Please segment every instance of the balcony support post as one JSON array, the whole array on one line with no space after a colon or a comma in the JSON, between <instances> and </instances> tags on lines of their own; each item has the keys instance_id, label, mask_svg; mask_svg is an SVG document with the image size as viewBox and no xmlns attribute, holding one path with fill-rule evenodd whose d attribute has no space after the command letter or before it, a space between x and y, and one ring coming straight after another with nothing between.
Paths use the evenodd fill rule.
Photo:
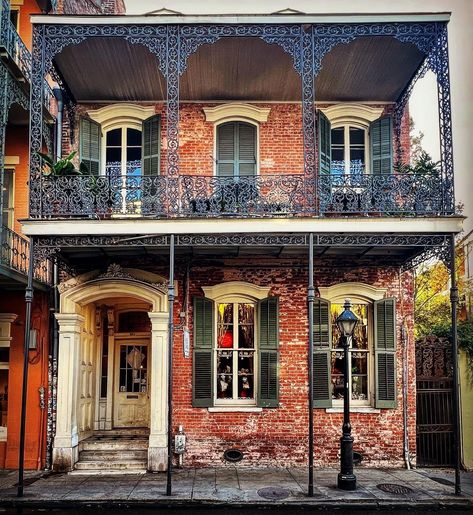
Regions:
<instances>
[{"instance_id":1,"label":"balcony support post","mask_svg":"<svg viewBox=\"0 0 473 515\"><path fill-rule=\"evenodd\" d=\"M457 310L459 298L456 275L455 252L455 233L450 236L449 254L447 260L450 271L450 280L451 286L450 290L451 312L451 339L452 345L453 383L453 411L454 419L453 458L455 470L455 495L461 495L461 480L460 476L461 458L461 424L460 415L461 411L460 404L459 381L458 360L458 345L457 322Z\"/></svg>"},{"instance_id":2,"label":"balcony support post","mask_svg":"<svg viewBox=\"0 0 473 515\"><path fill-rule=\"evenodd\" d=\"M308 446L309 457L308 478L308 497L314 497L314 413L313 390L314 381L313 372L313 359L314 337L313 331L314 325L314 315L313 310L315 293L314 286L314 236L311 232L309 235L309 248L308 291L307 295L308 307L308 329L309 333L308 360L308 398L309 420L309 425L308 429L309 433Z\"/></svg>"},{"instance_id":3,"label":"balcony support post","mask_svg":"<svg viewBox=\"0 0 473 515\"><path fill-rule=\"evenodd\" d=\"M172 233L170 236L170 246L169 251L170 255L169 274L168 292L169 314L168 337L168 383L167 387L168 391L168 397L167 444L168 459L167 462L167 471L166 496L172 495L172 483L173 433L173 397L172 393L173 381L173 349L174 327L174 303L175 299L174 282L174 264L175 238Z\"/></svg>"},{"instance_id":4,"label":"balcony support post","mask_svg":"<svg viewBox=\"0 0 473 515\"><path fill-rule=\"evenodd\" d=\"M443 192L443 212L447 215L455 213L455 208L453 149L451 110L450 82L449 65L447 24L438 24L436 44L429 58L431 70L436 74L438 97L440 142Z\"/></svg>"},{"instance_id":5,"label":"balcony support post","mask_svg":"<svg viewBox=\"0 0 473 515\"><path fill-rule=\"evenodd\" d=\"M30 95L30 153L29 160L30 164L29 183L29 203L30 209L29 214L36 217L42 213L42 201L41 160L38 154L42 150L43 134L42 111L44 83L45 55L44 26L33 25L32 71L32 79Z\"/></svg>"},{"instance_id":6,"label":"balcony support post","mask_svg":"<svg viewBox=\"0 0 473 515\"><path fill-rule=\"evenodd\" d=\"M24 332L23 367L22 392L20 423L19 448L19 466L17 496L23 498L24 482L24 470L25 448L26 425L27 405L28 368L29 362L29 357L31 318L33 295L34 252L34 238L30 237L29 254L28 273L27 286L25 292L25 303L26 307Z\"/></svg>"}]
</instances>

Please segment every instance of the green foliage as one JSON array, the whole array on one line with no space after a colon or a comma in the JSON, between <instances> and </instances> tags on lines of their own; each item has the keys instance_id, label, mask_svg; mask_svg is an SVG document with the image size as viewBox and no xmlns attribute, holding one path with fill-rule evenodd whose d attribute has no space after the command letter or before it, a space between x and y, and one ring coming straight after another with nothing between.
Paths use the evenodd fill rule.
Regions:
<instances>
[{"instance_id":1,"label":"green foliage","mask_svg":"<svg viewBox=\"0 0 473 515\"><path fill-rule=\"evenodd\" d=\"M451 337L451 329L450 273L443 263L438 262L425 267L416 273L415 300L415 339L425 336ZM473 384L473 321L459 321L457 329L459 348L465 352L467 359L467 363L470 380ZM467 288L463 280L458 279L459 299L464 299ZM461 253L457 253L456 262L456 269L460 271L463 267L462 261L464 257Z\"/></svg>"},{"instance_id":2,"label":"green foliage","mask_svg":"<svg viewBox=\"0 0 473 515\"><path fill-rule=\"evenodd\" d=\"M77 171L72 161L74 158L77 152L73 151L67 156L56 161L48 155L40 152L37 153L41 157L46 170L43 171L43 174L47 176L59 176L80 175L81 171Z\"/></svg>"},{"instance_id":3,"label":"green foliage","mask_svg":"<svg viewBox=\"0 0 473 515\"><path fill-rule=\"evenodd\" d=\"M428 153L422 150L413 164L397 163L395 166L395 171L399 173L411 173L419 175L427 175L432 176L439 175L441 170L439 161L435 162Z\"/></svg>"}]
</instances>

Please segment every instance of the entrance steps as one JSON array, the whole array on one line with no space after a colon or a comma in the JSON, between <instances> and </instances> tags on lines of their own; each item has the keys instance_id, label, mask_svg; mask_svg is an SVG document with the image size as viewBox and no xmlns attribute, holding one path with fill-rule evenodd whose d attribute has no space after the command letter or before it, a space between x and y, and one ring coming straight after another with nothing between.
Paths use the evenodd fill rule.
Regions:
<instances>
[{"instance_id":1,"label":"entrance steps","mask_svg":"<svg viewBox=\"0 0 473 515\"><path fill-rule=\"evenodd\" d=\"M144 473L147 469L149 429L131 428L129 429L118 429L107 431L97 431L90 437L82 441L80 445L79 459L75 466L75 470L70 474L103 474Z\"/></svg>"}]
</instances>

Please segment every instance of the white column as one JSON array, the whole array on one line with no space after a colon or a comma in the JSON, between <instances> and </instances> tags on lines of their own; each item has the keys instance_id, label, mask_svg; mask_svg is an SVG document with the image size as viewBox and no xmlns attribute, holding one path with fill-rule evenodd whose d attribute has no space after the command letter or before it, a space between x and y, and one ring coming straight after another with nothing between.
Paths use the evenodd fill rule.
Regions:
<instances>
[{"instance_id":1,"label":"white column","mask_svg":"<svg viewBox=\"0 0 473 515\"><path fill-rule=\"evenodd\" d=\"M152 325L151 338L151 364L150 387L150 430L148 456L148 470L153 472L166 470L167 466L167 405L168 351L168 313L152 312L149 315Z\"/></svg>"},{"instance_id":2,"label":"white column","mask_svg":"<svg viewBox=\"0 0 473 515\"><path fill-rule=\"evenodd\" d=\"M84 317L78 314L55 314L59 325L59 344L58 363L56 429L53 451L53 469L64 471L72 470L75 463L78 459L78 443L77 410L79 379L80 340Z\"/></svg>"}]
</instances>

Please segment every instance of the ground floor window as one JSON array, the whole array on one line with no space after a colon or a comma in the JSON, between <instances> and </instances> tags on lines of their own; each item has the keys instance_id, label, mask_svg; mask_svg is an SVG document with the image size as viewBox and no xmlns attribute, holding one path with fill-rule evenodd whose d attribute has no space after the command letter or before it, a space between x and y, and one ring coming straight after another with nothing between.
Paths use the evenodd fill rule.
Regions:
<instances>
[{"instance_id":1,"label":"ground floor window","mask_svg":"<svg viewBox=\"0 0 473 515\"><path fill-rule=\"evenodd\" d=\"M8 390L9 368L9 347L0 347L0 440L6 439L8 410Z\"/></svg>"}]
</instances>

